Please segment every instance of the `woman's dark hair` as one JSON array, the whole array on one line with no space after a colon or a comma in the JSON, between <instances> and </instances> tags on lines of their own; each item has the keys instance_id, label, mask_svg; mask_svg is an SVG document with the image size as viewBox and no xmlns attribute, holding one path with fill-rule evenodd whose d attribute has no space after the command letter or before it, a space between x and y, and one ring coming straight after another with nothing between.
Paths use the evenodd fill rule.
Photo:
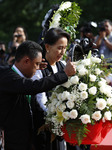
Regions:
<instances>
[{"instance_id":1,"label":"woman's dark hair","mask_svg":"<svg viewBox=\"0 0 112 150\"><path fill-rule=\"evenodd\" d=\"M47 44L52 45L56 43L60 38L64 37L68 38L67 39L69 43L70 37L70 35L66 32L60 28L52 28L48 30L45 36L44 40L44 44Z\"/></svg>"},{"instance_id":2,"label":"woman's dark hair","mask_svg":"<svg viewBox=\"0 0 112 150\"><path fill-rule=\"evenodd\" d=\"M42 52L42 47L37 43L33 41L27 40L26 41L19 45L19 46L16 51L16 54L15 59L18 63L24 56L27 56L32 60L37 57L39 52L43 53Z\"/></svg>"},{"instance_id":3,"label":"woman's dark hair","mask_svg":"<svg viewBox=\"0 0 112 150\"><path fill-rule=\"evenodd\" d=\"M41 44L41 45L43 48L43 57L45 57L46 50L45 49L45 44L54 45L60 38L65 37L67 38L68 42L70 41L70 37L69 33L65 32L63 29L59 28L53 28L49 29L46 33L45 38L44 36L44 40Z\"/></svg>"}]
</instances>

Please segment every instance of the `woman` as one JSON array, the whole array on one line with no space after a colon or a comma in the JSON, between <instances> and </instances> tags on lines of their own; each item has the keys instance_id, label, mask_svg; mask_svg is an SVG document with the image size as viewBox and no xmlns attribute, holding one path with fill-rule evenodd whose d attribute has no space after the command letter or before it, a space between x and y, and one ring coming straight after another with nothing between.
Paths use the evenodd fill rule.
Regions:
<instances>
[{"instance_id":1,"label":"woman","mask_svg":"<svg viewBox=\"0 0 112 150\"><path fill-rule=\"evenodd\" d=\"M50 28L52 29L48 30L44 38L44 51L43 56L45 56L45 59L48 64L46 69L42 70L38 70L33 78L34 80L37 79L44 78L42 77L48 76L64 69L65 63L66 62L62 61L63 55L65 54L68 43L70 39L70 35L66 32L59 28ZM64 140L59 137L55 137L57 138L52 142L52 144L50 143L51 139L51 135L49 131L44 131L46 132L41 132L37 137L36 135L34 139L35 141L36 149L41 150L65 150L65 144ZM40 112L37 112L38 116L34 116L34 121L36 117L37 118L40 120L36 122L38 123L37 124L35 128L35 123L34 122L35 133L37 134L36 130L39 130L36 128L39 128L43 123L44 125L44 115L47 111L45 104L47 101L50 95L50 92L46 92L48 93L43 93L37 94L36 98L38 103L40 107ZM39 124L40 122L40 126Z\"/></svg>"}]
</instances>

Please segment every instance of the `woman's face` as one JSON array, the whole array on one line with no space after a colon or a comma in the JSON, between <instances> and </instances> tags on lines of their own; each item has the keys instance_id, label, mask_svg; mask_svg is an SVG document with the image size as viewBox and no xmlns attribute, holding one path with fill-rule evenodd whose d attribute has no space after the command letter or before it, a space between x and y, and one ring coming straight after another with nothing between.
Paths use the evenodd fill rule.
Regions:
<instances>
[{"instance_id":1,"label":"woman's face","mask_svg":"<svg viewBox=\"0 0 112 150\"><path fill-rule=\"evenodd\" d=\"M16 28L15 32L19 33L17 34L23 35L24 33L24 32L23 28L19 27L17 28Z\"/></svg>"},{"instance_id":2,"label":"woman's face","mask_svg":"<svg viewBox=\"0 0 112 150\"><path fill-rule=\"evenodd\" d=\"M66 51L67 46L68 42L67 38L65 37L60 38L54 45L45 44L47 45L45 45L46 49L46 58L50 64L51 65L52 65L61 60Z\"/></svg>"}]
</instances>

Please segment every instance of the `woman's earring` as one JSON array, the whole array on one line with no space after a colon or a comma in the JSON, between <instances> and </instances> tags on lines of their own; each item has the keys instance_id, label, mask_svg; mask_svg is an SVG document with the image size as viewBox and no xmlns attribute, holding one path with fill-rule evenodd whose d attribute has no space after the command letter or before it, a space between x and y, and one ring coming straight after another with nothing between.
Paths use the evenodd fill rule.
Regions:
<instances>
[{"instance_id":1,"label":"woman's earring","mask_svg":"<svg viewBox=\"0 0 112 150\"><path fill-rule=\"evenodd\" d=\"M47 53L49 53L49 50L47 50Z\"/></svg>"}]
</instances>

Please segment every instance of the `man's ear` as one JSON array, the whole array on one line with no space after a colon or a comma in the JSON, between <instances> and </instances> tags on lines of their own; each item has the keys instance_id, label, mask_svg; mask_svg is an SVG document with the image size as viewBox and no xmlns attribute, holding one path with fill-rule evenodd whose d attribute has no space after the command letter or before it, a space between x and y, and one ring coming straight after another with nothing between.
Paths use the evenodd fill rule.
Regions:
<instances>
[{"instance_id":1,"label":"man's ear","mask_svg":"<svg viewBox=\"0 0 112 150\"><path fill-rule=\"evenodd\" d=\"M27 64L30 62L30 58L26 56L25 58L24 56L24 63Z\"/></svg>"}]
</instances>

